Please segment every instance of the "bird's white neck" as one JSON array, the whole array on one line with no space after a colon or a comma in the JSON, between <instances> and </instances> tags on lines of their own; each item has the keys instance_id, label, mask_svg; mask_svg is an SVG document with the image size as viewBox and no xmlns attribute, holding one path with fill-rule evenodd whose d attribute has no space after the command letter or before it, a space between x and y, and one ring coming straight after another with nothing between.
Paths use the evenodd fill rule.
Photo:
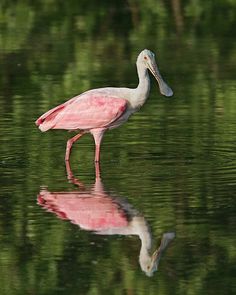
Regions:
<instances>
[{"instance_id":1,"label":"bird's white neck","mask_svg":"<svg viewBox=\"0 0 236 295\"><path fill-rule=\"evenodd\" d=\"M138 87L134 89L134 95L131 102L134 109L138 109L144 104L147 99L149 95L150 89L150 80L148 71L145 65L141 62L140 62L138 58L136 65L137 65L137 69L139 81Z\"/></svg>"}]
</instances>

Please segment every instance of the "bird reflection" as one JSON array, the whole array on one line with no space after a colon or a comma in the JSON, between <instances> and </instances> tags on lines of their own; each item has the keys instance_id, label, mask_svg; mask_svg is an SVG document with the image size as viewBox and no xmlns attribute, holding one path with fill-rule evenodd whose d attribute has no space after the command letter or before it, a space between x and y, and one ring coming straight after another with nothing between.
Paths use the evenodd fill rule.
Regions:
<instances>
[{"instance_id":1,"label":"bird reflection","mask_svg":"<svg viewBox=\"0 0 236 295\"><path fill-rule=\"evenodd\" d=\"M79 180L74 177L68 161L66 168L69 180L78 186L80 190L69 192L51 192L44 188L39 193L37 198L38 204L48 211L54 213L61 219L67 220L77 225L82 229L102 235L135 235L139 236L141 243L139 258L140 267L145 272L147 276L152 276L154 272L158 269L160 258L164 251L176 235L172 232L168 232L163 234L159 248L151 254L152 244L152 237L150 229L147 222L143 216L125 200L118 197L114 197L110 195L105 191L100 175L99 164L96 164L96 179L94 185L87 189Z\"/></svg>"}]
</instances>

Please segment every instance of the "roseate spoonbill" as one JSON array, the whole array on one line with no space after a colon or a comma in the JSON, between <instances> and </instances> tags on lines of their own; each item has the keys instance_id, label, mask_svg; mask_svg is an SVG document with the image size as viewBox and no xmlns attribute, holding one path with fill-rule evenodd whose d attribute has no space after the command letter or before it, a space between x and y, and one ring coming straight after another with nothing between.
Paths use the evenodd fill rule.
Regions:
<instances>
[{"instance_id":1,"label":"roseate spoonbill","mask_svg":"<svg viewBox=\"0 0 236 295\"><path fill-rule=\"evenodd\" d=\"M169 86L164 81L158 69L155 59L155 55L150 50L144 49L138 56L136 64L139 79L139 83L136 89L124 88L116 88L112 87L100 88L87 91L50 110L38 118L35 123L42 132L52 129L64 129L70 131L77 131L79 133L67 141L65 160L69 161L72 145L84 134L89 132L93 135L95 143L95 162L99 162L100 158L100 147L104 132L108 129L116 128L126 121L134 112L138 111L145 102L148 97L150 89L150 83L148 70L151 72L158 82L161 94L168 96L172 96L173 92Z\"/></svg>"},{"instance_id":2,"label":"roseate spoonbill","mask_svg":"<svg viewBox=\"0 0 236 295\"><path fill-rule=\"evenodd\" d=\"M162 255L164 251L176 235L172 232L168 232L163 234L159 248L151 253L153 241L151 232L145 217L129 204L126 200L116 196L112 196L105 191L99 173L99 167L96 168L96 179L95 183L91 188L87 188L78 180L74 178L70 170L68 174L72 182L82 188L82 190L67 192L51 192L44 188L39 193L37 198L38 204L48 211L54 213L61 219L68 220L72 223L77 225L82 229L92 232L99 235L134 235L138 236L141 242L139 257L139 263L142 270L150 277L157 269ZM70 169L69 164L66 169Z\"/></svg>"}]
</instances>

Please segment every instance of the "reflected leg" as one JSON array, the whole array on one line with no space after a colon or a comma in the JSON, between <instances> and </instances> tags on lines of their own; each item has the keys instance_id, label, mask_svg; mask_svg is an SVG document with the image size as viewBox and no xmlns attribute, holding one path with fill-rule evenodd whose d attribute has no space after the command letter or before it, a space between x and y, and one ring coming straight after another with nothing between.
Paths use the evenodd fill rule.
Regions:
<instances>
[{"instance_id":1,"label":"reflected leg","mask_svg":"<svg viewBox=\"0 0 236 295\"><path fill-rule=\"evenodd\" d=\"M78 186L79 186L80 189L85 189L85 187L83 183L81 182L76 178L74 176L70 166L70 162L68 161L65 162L66 166L67 177L69 181L70 182Z\"/></svg>"}]
</instances>

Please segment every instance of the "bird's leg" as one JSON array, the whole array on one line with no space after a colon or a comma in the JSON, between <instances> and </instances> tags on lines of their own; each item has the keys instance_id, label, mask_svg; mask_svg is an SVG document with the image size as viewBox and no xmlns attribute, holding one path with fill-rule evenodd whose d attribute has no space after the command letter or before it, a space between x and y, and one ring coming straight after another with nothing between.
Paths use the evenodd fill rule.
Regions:
<instances>
[{"instance_id":1,"label":"bird's leg","mask_svg":"<svg viewBox=\"0 0 236 295\"><path fill-rule=\"evenodd\" d=\"M104 132L105 132L105 129L95 129L90 131L92 134L94 138L95 144L95 162L99 162L100 160L100 147Z\"/></svg>"},{"instance_id":2,"label":"bird's leg","mask_svg":"<svg viewBox=\"0 0 236 295\"><path fill-rule=\"evenodd\" d=\"M65 157L65 161L69 161L71 150L73 143L75 143L84 133L82 132L78 134L73 137L67 141L66 152Z\"/></svg>"},{"instance_id":3,"label":"bird's leg","mask_svg":"<svg viewBox=\"0 0 236 295\"><path fill-rule=\"evenodd\" d=\"M99 162L95 162L95 175L96 179L100 179L101 178L100 167L100 163Z\"/></svg>"}]
</instances>

